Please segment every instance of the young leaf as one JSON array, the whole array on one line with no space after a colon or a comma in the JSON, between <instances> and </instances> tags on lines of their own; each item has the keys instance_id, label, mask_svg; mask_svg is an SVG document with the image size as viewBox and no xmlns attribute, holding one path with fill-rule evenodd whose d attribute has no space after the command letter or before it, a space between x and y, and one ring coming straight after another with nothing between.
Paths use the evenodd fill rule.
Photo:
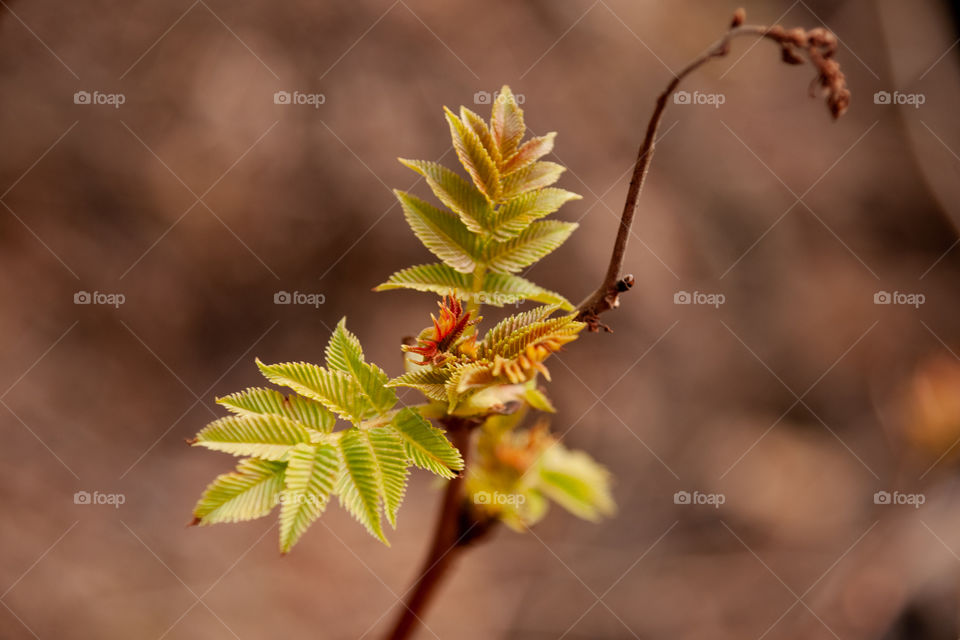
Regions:
<instances>
[{"instance_id":1,"label":"young leaf","mask_svg":"<svg viewBox=\"0 0 960 640\"><path fill-rule=\"evenodd\" d=\"M500 352L502 343L510 339L513 334L533 323L546 319L558 309L560 305L544 305L516 314L507 317L496 325L485 334L480 347L481 356L488 356Z\"/></svg>"},{"instance_id":2,"label":"young leaf","mask_svg":"<svg viewBox=\"0 0 960 640\"><path fill-rule=\"evenodd\" d=\"M287 386L300 394L318 401L330 410L347 420L358 423L376 412L354 378L344 371L329 371L319 366L307 363L284 363L273 365L266 365L257 358L256 363L265 377L276 384Z\"/></svg>"},{"instance_id":3,"label":"young leaf","mask_svg":"<svg viewBox=\"0 0 960 640\"><path fill-rule=\"evenodd\" d=\"M383 532L379 509L380 491L379 471L374 451L365 433L356 427L345 430L339 444L343 465L335 489L341 505L351 513L374 536L389 546Z\"/></svg>"},{"instance_id":4,"label":"young leaf","mask_svg":"<svg viewBox=\"0 0 960 640\"><path fill-rule=\"evenodd\" d=\"M491 157L474 131L463 123L453 112L445 107L445 112L450 128L454 148L462 164L473 180L478 189L482 192L492 201L497 201L500 196L500 178L499 173Z\"/></svg>"},{"instance_id":5,"label":"young leaf","mask_svg":"<svg viewBox=\"0 0 960 640\"><path fill-rule=\"evenodd\" d=\"M610 492L610 473L583 451L571 451L559 443L546 449L540 459L538 488L545 494L572 513L587 520L597 521L602 516L612 515L615 511L616 507Z\"/></svg>"},{"instance_id":6,"label":"young leaf","mask_svg":"<svg viewBox=\"0 0 960 640\"><path fill-rule=\"evenodd\" d=\"M347 330L344 317L336 327L328 343L326 350L326 363L333 373L341 371L353 378L366 405L371 406L378 413L386 412L396 404L397 398L392 389L386 388L388 377L384 371L377 366L365 361L359 341L356 336Z\"/></svg>"},{"instance_id":7,"label":"young leaf","mask_svg":"<svg viewBox=\"0 0 960 640\"><path fill-rule=\"evenodd\" d=\"M405 495L408 473L408 459L401 440L397 432L392 427L378 427L370 429L366 432L377 462L381 498L383 502L384 511L391 526L396 527L398 511Z\"/></svg>"},{"instance_id":8,"label":"young leaf","mask_svg":"<svg viewBox=\"0 0 960 640\"><path fill-rule=\"evenodd\" d=\"M493 216L493 210L489 201L477 188L449 169L435 162L400 159L401 163L423 176L433 192L441 202L457 215L468 229L474 233L482 233Z\"/></svg>"},{"instance_id":9,"label":"young leaf","mask_svg":"<svg viewBox=\"0 0 960 640\"><path fill-rule=\"evenodd\" d=\"M280 549L282 553L287 553L309 527L321 514L328 503L339 466L339 459L335 447L331 445L312 446L305 444L298 444L291 450L287 467L280 516Z\"/></svg>"},{"instance_id":10,"label":"young leaf","mask_svg":"<svg viewBox=\"0 0 960 640\"><path fill-rule=\"evenodd\" d=\"M333 332L325 348L325 364L330 371L341 371L352 373L360 364L365 362L361 344L355 335L346 328L346 318L342 318Z\"/></svg>"},{"instance_id":11,"label":"young leaf","mask_svg":"<svg viewBox=\"0 0 960 640\"><path fill-rule=\"evenodd\" d=\"M460 119L466 125L475 133L482 145L493 161L495 166L499 167L501 164L501 158L499 148L493 139L492 134L485 121L477 114L465 107L461 106L460 111Z\"/></svg>"},{"instance_id":12,"label":"young leaf","mask_svg":"<svg viewBox=\"0 0 960 640\"><path fill-rule=\"evenodd\" d=\"M331 432L335 423L335 416L321 404L313 400L295 394L288 397L274 389L264 388L251 388L218 399L215 401L237 415L261 414L282 416L300 423L310 428L327 433Z\"/></svg>"},{"instance_id":13,"label":"young leaf","mask_svg":"<svg viewBox=\"0 0 960 640\"><path fill-rule=\"evenodd\" d=\"M463 298L478 299L491 306L501 306L527 299L549 304L557 304L566 310L573 310L572 304L559 294L547 290L517 276L489 272L485 275L481 291L472 291L469 277L456 271L447 265L432 264L413 267L395 273L385 282L374 289L380 291L402 288L433 292L443 295L453 294Z\"/></svg>"},{"instance_id":14,"label":"young leaf","mask_svg":"<svg viewBox=\"0 0 960 640\"><path fill-rule=\"evenodd\" d=\"M393 387L403 386L415 388L421 391L424 395L433 400L446 401L447 397L445 386L451 374L447 371L431 367L412 371L391 380L387 385Z\"/></svg>"},{"instance_id":15,"label":"young leaf","mask_svg":"<svg viewBox=\"0 0 960 640\"><path fill-rule=\"evenodd\" d=\"M470 277L465 274L460 273L446 265L438 264L428 264L411 267L392 274L386 282L376 287L374 291L382 291L403 288L432 292L442 295L455 294L460 295L470 290Z\"/></svg>"},{"instance_id":16,"label":"young leaf","mask_svg":"<svg viewBox=\"0 0 960 640\"><path fill-rule=\"evenodd\" d=\"M549 398L539 389L535 387L530 387L524 393L525 398L532 408L544 412L555 413L556 410Z\"/></svg>"},{"instance_id":17,"label":"young leaf","mask_svg":"<svg viewBox=\"0 0 960 640\"><path fill-rule=\"evenodd\" d=\"M392 424L402 438L406 452L412 462L418 467L445 478L451 478L465 466L461 454L449 441L442 431L434 427L414 409L407 408L397 414Z\"/></svg>"},{"instance_id":18,"label":"young leaf","mask_svg":"<svg viewBox=\"0 0 960 640\"><path fill-rule=\"evenodd\" d=\"M503 179L502 194L504 199L513 198L523 193L540 189L551 185L557 181L562 173L566 170L563 166L552 162L540 161L531 164L508 175Z\"/></svg>"},{"instance_id":19,"label":"young leaf","mask_svg":"<svg viewBox=\"0 0 960 640\"><path fill-rule=\"evenodd\" d=\"M556 134L555 132L550 132L544 136L533 138L524 143L517 151L503 166L501 170L503 174L508 174L525 167L542 157L548 154L552 151Z\"/></svg>"},{"instance_id":20,"label":"young leaf","mask_svg":"<svg viewBox=\"0 0 960 640\"><path fill-rule=\"evenodd\" d=\"M255 459L247 459L240 462L236 471L220 475L207 487L194 509L194 524L207 525L216 523L235 522L255 519L267 515L277 503L284 481L285 464Z\"/></svg>"},{"instance_id":21,"label":"young leaf","mask_svg":"<svg viewBox=\"0 0 960 640\"><path fill-rule=\"evenodd\" d=\"M487 298L486 303L497 307L520 299L532 300L546 304L556 304L565 310L570 311L574 309L573 305L560 294L546 290L518 276L494 273L487 273L484 279L482 292Z\"/></svg>"},{"instance_id":22,"label":"young leaf","mask_svg":"<svg viewBox=\"0 0 960 640\"><path fill-rule=\"evenodd\" d=\"M507 242L494 242L489 245L487 251L487 263L490 268L500 272L514 273L540 260L561 245L579 225L575 223L555 221L538 221L533 223L515 238Z\"/></svg>"},{"instance_id":23,"label":"young leaf","mask_svg":"<svg viewBox=\"0 0 960 640\"><path fill-rule=\"evenodd\" d=\"M499 147L502 158L509 158L515 151L526 130L522 111L519 107L509 87L504 85L494 101L492 110L491 129L494 140Z\"/></svg>"},{"instance_id":24,"label":"young leaf","mask_svg":"<svg viewBox=\"0 0 960 640\"><path fill-rule=\"evenodd\" d=\"M309 432L300 424L284 417L272 415L248 415L246 416L230 416L219 419L211 423L199 432L196 438L195 445L240 456L252 456L275 461L283 460L293 445L310 442Z\"/></svg>"},{"instance_id":25,"label":"young leaf","mask_svg":"<svg viewBox=\"0 0 960 640\"><path fill-rule=\"evenodd\" d=\"M553 340L561 342L569 342L569 337L577 334L585 327L584 323L575 320L575 315L571 314L564 316L559 316L532 323L517 330L504 338L487 350L488 345L484 344L483 355L488 357L495 354L503 358L512 359L524 353L529 346L545 340Z\"/></svg>"},{"instance_id":26,"label":"young leaf","mask_svg":"<svg viewBox=\"0 0 960 640\"><path fill-rule=\"evenodd\" d=\"M479 254L476 236L454 215L441 210L405 192L394 190L402 205L407 222L424 245L446 264L462 273L471 274L476 267Z\"/></svg>"},{"instance_id":27,"label":"young leaf","mask_svg":"<svg viewBox=\"0 0 960 640\"><path fill-rule=\"evenodd\" d=\"M490 230L494 237L499 240L508 240L514 237L524 230L534 221L554 212L567 202L582 198L577 194L557 188L545 188L538 191L532 191L511 199L498 209Z\"/></svg>"}]
</instances>

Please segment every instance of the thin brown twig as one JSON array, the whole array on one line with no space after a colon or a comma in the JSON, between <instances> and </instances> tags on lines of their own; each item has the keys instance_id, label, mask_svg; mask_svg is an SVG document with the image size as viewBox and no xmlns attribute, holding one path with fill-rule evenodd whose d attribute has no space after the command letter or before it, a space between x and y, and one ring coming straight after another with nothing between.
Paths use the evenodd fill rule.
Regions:
<instances>
[{"instance_id":1,"label":"thin brown twig","mask_svg":"<svg viewBox=\"0 0 960 640\"><path fill-rule=\"evenodd\" d=\"M627 246L642 189L646 179L655 148L656 138L668 101L684 78L714 58L724 57L729 53L731 40L744 35L771 39L780 45L784 62L797 65L804 61L799 52L805 52L810 62L818 71L817 81L827 92L827 103L835 118L841 116L848 104L850 95L843 75L833 57L836 51L837 39L831 32L819 28L806 31L802 29L787 30L780 26L743 25L744 13L741 8L734 15L730 28L725 35L675 75L658 98L635 163L614 245L606 273L599 288L578 306L578 319L585 321L591 331L611 330L599 320L600 314L618 306L620 294L630 289L634 283L633 275L621 275Z\"/></svg>"}]
</instances>

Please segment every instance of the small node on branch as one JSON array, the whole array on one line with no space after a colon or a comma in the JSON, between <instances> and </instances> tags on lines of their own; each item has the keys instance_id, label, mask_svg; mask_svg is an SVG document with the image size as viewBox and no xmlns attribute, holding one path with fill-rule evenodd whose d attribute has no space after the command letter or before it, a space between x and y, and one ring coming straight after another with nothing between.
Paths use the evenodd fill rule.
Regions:
<instances>
[{"instance_id":1,"label":"small node on branch","mask_svg":"<svg viewBox=\"0 0 960 640\"><path fill-rule=\"evenodd\" d=\"M745 22L746 13L744 8L740 7L741 8L736 9L734 13L730 25L730 29L735 28L741 26Z\"/></svg>"}]
</instances>

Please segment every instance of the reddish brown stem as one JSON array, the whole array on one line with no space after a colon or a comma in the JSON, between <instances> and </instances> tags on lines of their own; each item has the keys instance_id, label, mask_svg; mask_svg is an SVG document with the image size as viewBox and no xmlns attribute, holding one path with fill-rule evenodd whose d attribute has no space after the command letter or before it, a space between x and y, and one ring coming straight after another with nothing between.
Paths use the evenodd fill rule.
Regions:
<instances>
[{"instance_id":1,"label":"reddish brown stem","mask_svg":"<svg viewBox=\"0 0 960 640\"><path fill-rule=\"evenodd\" d=\"M392 630L386 637L390 640L403 640L410 638L418 625L423 623L422 618L439 585L468 544L476 541L488 532L493 521L477 521L465 498L463 474L449 481L444 492L430 547L418 578L410 590ZM453 417L447 417L441 421L447 429L447 435L467 463L470 447L471 433L479 423L471 420Z\"/></svg>"}]
</instances>

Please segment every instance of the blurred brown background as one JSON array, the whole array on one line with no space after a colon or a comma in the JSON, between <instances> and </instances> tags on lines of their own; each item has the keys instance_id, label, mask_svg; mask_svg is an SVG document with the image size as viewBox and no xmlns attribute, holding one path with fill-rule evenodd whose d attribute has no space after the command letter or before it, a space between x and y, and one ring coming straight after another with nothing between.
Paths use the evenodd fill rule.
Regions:
<instances>
[{"instance_id":1,"label":"blurred brown background","mask_svg":"<svg viewBox=\"0 0 960 640\"><path fill-rule=\"evenodd\" d=\"M440 106L474 105L474 94L508 84L522 97L533 132L559 131L556 159L570 167L560 185L585 195L558 215L583 224L570 242L528 275L577 301L600 282L632 164L653 101L672 74L722 33L736 4L698 1L448 2L443 1L32 3L5 0L0 8L0 198L2 373L0 377L0 638L375 638L382 634L425 549L439 493L423 474L416 474L389 550L370 538L340 508L332 508L286 559L277 554L275 518L202 530L184 527L199 492L232 459L182 444L218 413L213 397L261 383L252 358L319 360L330 329L345 314L372 359L399 373L398 340L423 326L434 303L426 294L369 291L393 270L430 259L406 225L389 189L416 182L395 157L454 160ZM957 638L960 566L960 512L953 455L960 432L957 222L960 218L960 66L955 7L939 2L774 0L747 3L748 21L834 29L854 99L850 113L834 124L821 100L806 97L811 68L784 66L770 43L737 42L730 56L698 73L682 88L725 97L723 105L670 104L626 264L639 283L607 319L616 334L583 336L552 364L556 430L614 471L620 515L598 526L556 510L530 535L501 532L468 555L428 616L422 638ZM321 307L272 304L280 290L324 294ZM673 304L680 291L724 294L721 307ZM275 91L324 94L320 107L274 103ZM676 491L723 495L722 507L674 503ZM123 495L121 506L74 504L77 491ZM74 304L80 291L124 295L122 306ZM874 304L876 293L923 294L923 305ZM74 103L79 92L123 95L123 105Z\"/></svg>"}]
</instances>

